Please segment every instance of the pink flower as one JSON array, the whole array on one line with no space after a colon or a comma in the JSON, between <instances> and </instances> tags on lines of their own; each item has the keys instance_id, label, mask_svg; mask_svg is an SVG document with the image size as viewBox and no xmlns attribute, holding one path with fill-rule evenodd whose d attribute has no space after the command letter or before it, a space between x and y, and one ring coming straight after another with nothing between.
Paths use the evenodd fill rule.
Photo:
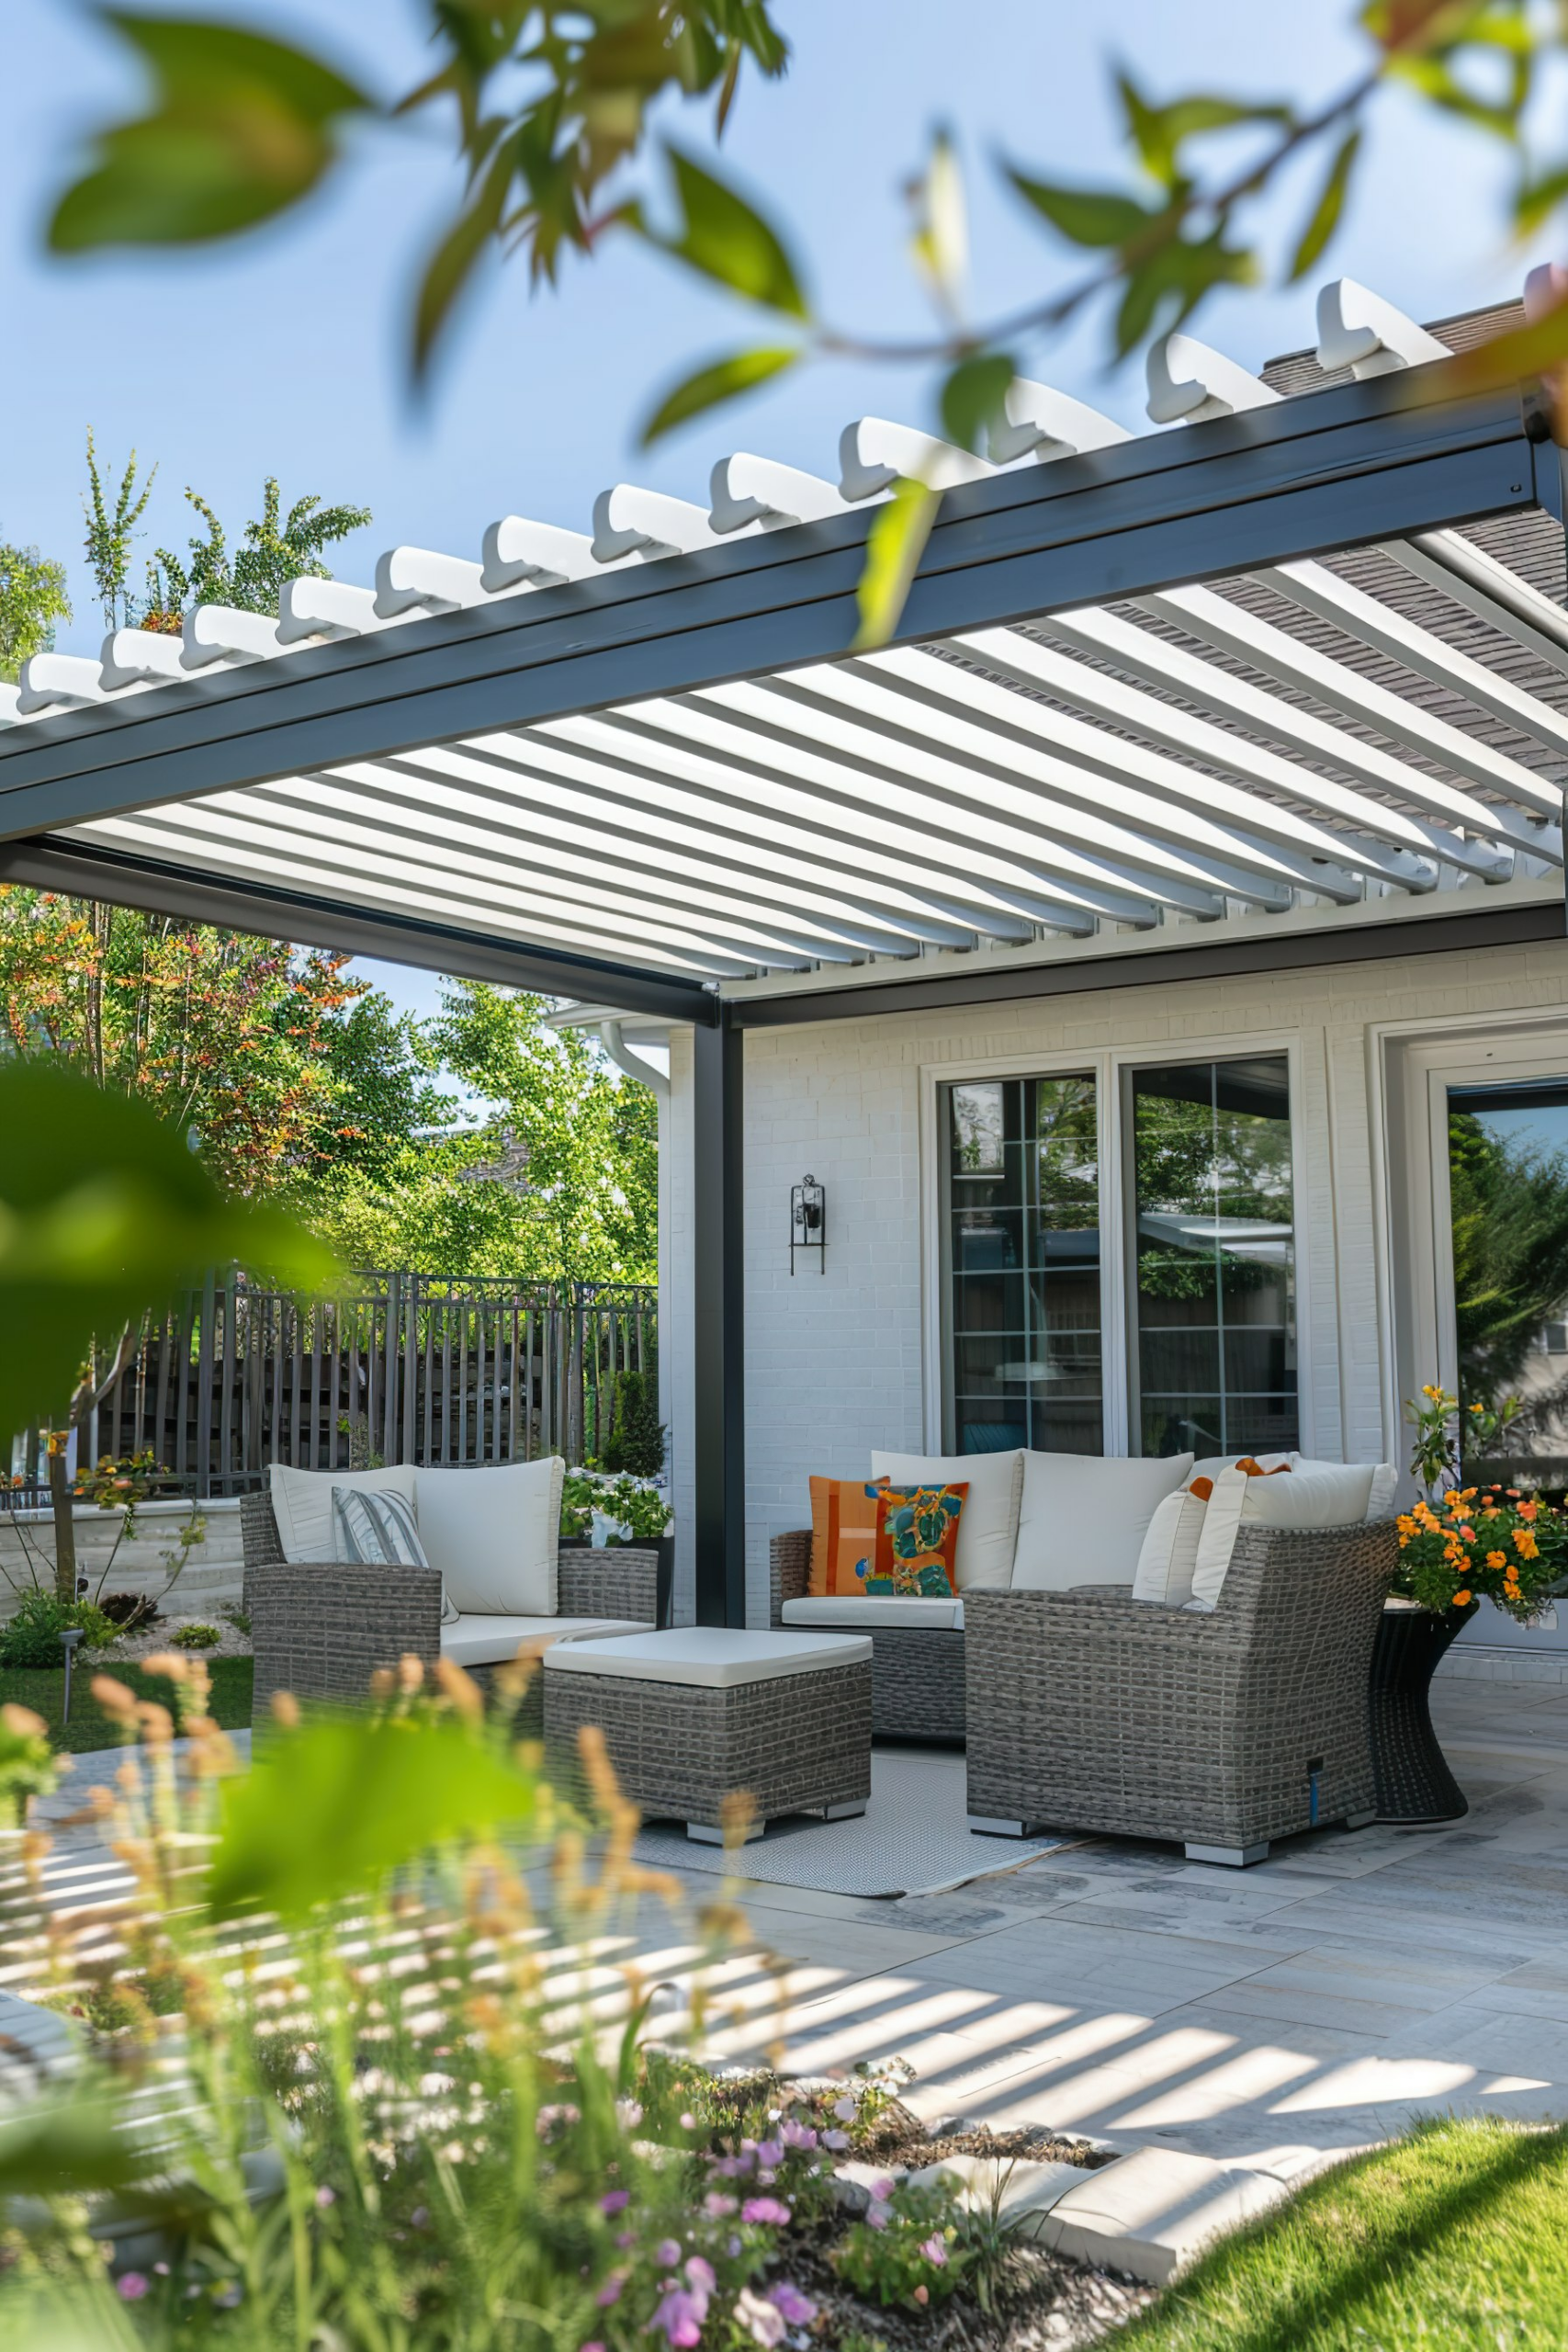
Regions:
<instances>
[{"instance_id":1,"label":"pink flower","mask_svg":"<svg viewBox=\"0 0 1568 2352\"><path fill-rule=\"evenodd\" d=\"M618 2270L610 2273L595 2298L596 2305L600 2308L609 2308L618 2301L624 2290L626 2273Z\"/></svg>"},{"instance_id":2,"label":"pink flower","mask_svg":"<svg viewBox=\"0 0 1568 2352\"><path fill-rule=\"evenodd\" d=\"M940 2268L945 2267L948 2259L948 2252L945 2240L938 2233L934 2233L920 2245L920 2251L933 2266Z\"/></svg>"},{"instance_id":3,"label":"pink flower","mask_svg":"<svg viewBox=\"0 0 1568 2352\"><path fill-rule=\"evenodd\" d=\"M868 2207L866 2216L868 2226L878 2231L886 2229L892 2215L892 2209L887 2203L880 2199L873 2199Z\"/></svg>"},{"instance_id":4,"label":"pink flower","mask_svg":"<svg viewBox=\"0 0 1568 2352\"><path fill-rule=\"evenodd\" d=\"M630 2191L617 2188L604 2195L599 2201L601 2212L608 2217L623 2211L630 2201Z\"/></svg>"},{"instance_id":5,"label":"pink flower","mask_svg":"<svg viewBox=\"0 0 1568 2352\"><path fill-rule=\"evenodd\" d=\"M771 2289L771 2300L784 2320L790 2326L807 2326L816 2317L817 2305L787 2280L781 2280Z\"/></svg>"},{"instance_id":6,"label":"pink flower","mask_svg":"<svg viewBox=\"0 0 1568 2352\"><path fill-rule=\"evenodd\" d=\"M150 2290L150 2280L144 2274L132 2270L122 2273L117 2281L117 2290L120 2297L128 2302L141 2300Z\"/></svg>"},{"instance_id":7,"label":"pink flower","mask_svg":"<svg viewBox=\"0 0 1568 2352\"><path fill-rule=\"evenodd\" d=\"M785 2146L782 2138L766 2140L759 2143L756 2153L759 2165L775 2170L784 2161Z\"/></svg>"},{"instance_id":8,"label":"pink flower","mask_svg":"<svg viewBox=\"0 0 1568 2352\"><path fill-rule=\"evenodd\" d=\"M834 2104L833 2112L841 2120L847 2122L854 2120L858 2112L858 2102L852 2097L846 2096L839 2098Z\"/></svg>"},{"instance_id":9,"label":"pink flower","mask_svg":"<svg viewBox=\"0 0 1568 2352\"><path fill-rule=\"evenodd\" d=\"M709 2297L705 2291L673 2288L664 2294L647 2329L661 2329L673 2352L689 2352L699 2344L702 2327L707 2314Z\"/></svg>"},{"instance_id":10,"label":"pink flower","mask_svg":"<svg viewBox=\"0 0 1568 2352\"><path fill-rule=\"evenodd\" d=\"M330 2186L322 2185L318 2188L315 2193L314 2201L318 2209L325 2210L331 2207L336 2200L335 2193Z\"/></svg>"},{"instance_id":11,"label":"pink flower","mask_svg":"<svg viewBox=\"0 0 1568 2352\"><path fill-rule=\"evenodd\" d=\"M787 2118L782 2124L779 2136L785 2147L798 2151L807 2151L817 2148L818 2135L815 2130L804 2125L794 2118Z\"/></svg>"},{"instance_id":12,"label":"pink flower","mask_svg":"<svg viewBox=\"0 0 1568 2352\"><path fill-rule=\"evenodd\" d=\"M711 2190L703 2199L703 2211L711 2219L728 2218L738 2211L738 2200L733 2197Z\"/></svg>"},{"instance_id":13,"label":"pink flower","mask_svg":"<svg viewBox=\"0 0 1568 2352\"><path fill-rule=\"evenodd\" d=\"M848 2133L840 2130L829 2130L822 2134L822 2144L829 2150L836 2153L848 2149L852 2143Z\"/></svg>"},{"instance_id":14,"label":"pink flower","mask_svg":"<svg viewBox=\"0 0 1568 2352\"><path fill-rule=\"evenodd\" d=\"M716 2276L712 2267L705 2258L698 2255L693 2255L684 2265L684 2275L693 2289L710 2296L716 2289Z\"/></svg>"},{"instance_id":15,"label":"pink flower","mask_svg":"<svg viewBox=\"0 0 1568 2352\"><path fill-rule=\"evenodd\" d=\"M682 2248L680 2241L667 2238L660 2243L654 2251L654 2262L662 2268L671 2268L681 2261Z\"/></svg>"},{"instance_id":16,"label":"pink flower","mask_svg":"<svg viewBox=\"0 0 1568 2352\"><path fill-rule=\"evenodd\" d=\"M757 2197L746 2200L741 2209L741 2221L749 2224L787 2225L792 2218L790 2209L778 2199L771 2197Z\"/></svg>"},{"instance_id":17,"label":"pink flower","mask_svg":"<svg viewBox=\"0 0 1568 2352\"><path fill-rule=\"evenodd\" d=\"M913 2290L913 2298L918 2303L924 2305L929 2302L930 2295L930 2290L923 2284L919 2284Z\"/></svg>"},{"instance_id":18,"label":"pink flower","mask_svg":"<svg viewBox=\"0 0 1568 2352\"><path fill-rule=\"evenodd\" d=\"M695 2117L690 2113L683 2113L678 2120L680 2128L686 2131L691 2131L696 2129Z\"/></svg>"},{"instance_id":19,"label":"pink flower","mask_svg":"<svg viewBox=\"0 0 1568 2352\"><path fill-rule=\"evenodd\" d=\"M606 2352L606 2347L603 2343L597 2340L591 2340L580 2346L579 2352Z\"/></svg>"}]
</instances>

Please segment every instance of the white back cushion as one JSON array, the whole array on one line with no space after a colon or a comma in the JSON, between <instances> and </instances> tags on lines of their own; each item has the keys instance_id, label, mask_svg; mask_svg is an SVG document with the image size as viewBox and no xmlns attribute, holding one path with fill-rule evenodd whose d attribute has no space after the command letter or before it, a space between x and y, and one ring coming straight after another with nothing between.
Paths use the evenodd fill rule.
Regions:
<instances>
[{"instance_id":1,"label":"white back cushion","mask_svg":"<svg viewBox=\"0 0 1568 2352\"><path fill-rule=\"evenodd\" d=\"M490 1467L423 1467L417 1472L419 1531L430 1563L442 1571L446 1591L461 1614L553 1617L558 1610L557 1559L564 1462L558 1456L534 1462Z\"/></svg>"},{"instance_id":2,"label":"white back cushion","mask_svg":"<svg viewBox=\"0 0 1568 2352\"><path fill-rule=\"evenodd\" d=\"M391 1491L402 1497L414 1510L417 1523L416 1475L412 1465L400 1464L362 1471L310 1471L274 1463L269 1470L269 1492L285 1559L292 1563L327 1563L345 1557L335 1526L333 1498L334 1487L368 1491Z\"/></svg>"},{"instance_id":3,"label":"white back cushion","mask_svg":"<svg viewBox=\"0 0 1568 2352\"><path fill-rule=\"evenodd\" d=\"M1207 1508L1191 1583L1193 1600L1213 1606L1219 1599L1239 1527L1249 1522L1291 1529L1339 1528L1366 1522L1374 1473L1372 1465L1322 1465L1254 1478L1233 1467L1221 1473Z\"/></svg>"},{"instance_id":4,"label":"white back cushion","mask_svg":"<svg viewBox=\"0 0 1568 2352\"><path fill-rule=\"evenodd\" d=\"M1371 1464L1371 1487L1365 1516L1368 1523L1388 1518L1393 1511L1400 1476L1396 1464ZM1292 1474L1335 1472L1350 1465L1313 1459L1294 1451L1253 1456L1266 1473L1289 1464ZM1224 1471L1235 1468L1236 1455L1201 1458L1194 1465L1193 1477L1206 1476L1216 1481Z\"/></svg>"},{"instance_id":5,"label":"white back cushion","mask_svg":"<svg viewBox=\"0 0 1568 2352\"><path fill-rule=\"evenodd\" d=\"M1132 1599L1170 1607L1183 1607L1192 1597L1192 1582L1206 1511L1205 1499L1182 1487L1161 1501L1154 1512L1138 1557Z\"/></svg>"},{"instance_id":6,"label":"white back cushion","mask_svg":"<svg viewBox=\"0 0 1568 2352\"><path fill-rule=\"evenodd\" d=\"M885 1476L897 1486L967 1484L968 1492L960 1513L954 1563L955 1584L960 1592L971 1586L1006 1587L1011 1579L1020 1518L1020 1504L1025 1457L1021 1449L1013 1451L941 1458L874 1451L869 1470L873 1480Z\"/></svg>"},{"instance_id":7,"label":"white back cushion","mask_svg":"<svg viewBox=\"0 0 1568 2352\"><path fill-rule=\"evenodd\" d=\"M1016 1590L1063 1590L1091 1584L1134 1583L1144 1541L1157 1506L1185 1484L1192 1471L1191 1454L1143 1459L1029 1452L1024 1455L1023 1489L1012 1589Z\"/></svg>"}]
</instances>

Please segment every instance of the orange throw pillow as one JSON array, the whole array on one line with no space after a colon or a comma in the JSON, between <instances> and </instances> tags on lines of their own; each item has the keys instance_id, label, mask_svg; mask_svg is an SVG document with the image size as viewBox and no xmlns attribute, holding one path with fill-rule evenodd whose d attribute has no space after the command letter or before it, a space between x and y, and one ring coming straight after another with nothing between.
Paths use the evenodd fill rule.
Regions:
<instances>
[{"instance_id":1,"label":"orange throw pillow","mask_svg":"<svg viewBox=\"0 0 1568 2352\"><path fill-rule=\"evenodd\" d=\"M810 1597L863 1596L876 1548L879 1494L888 1482L884 1478L874 1481L812 1476L809 1480L812 1518L812 1547L807 1591Z\"/></svg>"},{"instance_id":2,"label":"orange throw pillow","mask_svg":"<svg viewBox=\"0 0 1568 2352\"><path fill-rule=\"evenodd\" d=\"M954 1567L958 1527L968 1491L967 1482L928 1486L886 1486L877 1498L874 1572L860 1589L872 1597L947 1598L956 1592Z\"/></svg>"}]
</instances>

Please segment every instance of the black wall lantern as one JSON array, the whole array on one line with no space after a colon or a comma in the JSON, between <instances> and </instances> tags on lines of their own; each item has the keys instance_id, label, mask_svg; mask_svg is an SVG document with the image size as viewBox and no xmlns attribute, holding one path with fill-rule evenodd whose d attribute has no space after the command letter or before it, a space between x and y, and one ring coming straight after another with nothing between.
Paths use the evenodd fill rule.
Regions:
<instances>
[{"instance_id":1,"label":"black wall lantern","mask_svg":"<svg viewBox=\"0 0 1568 2352\"><path fill-rule=\"evenodd\" d=\"M814 1250L818 1254L818 1273L825 1273L826 1228L824 1187L810 1173L792 1187L790 1246L792 1278L795 1272L795 1257L798 1250Z\"/></svg>"}]
</instances>

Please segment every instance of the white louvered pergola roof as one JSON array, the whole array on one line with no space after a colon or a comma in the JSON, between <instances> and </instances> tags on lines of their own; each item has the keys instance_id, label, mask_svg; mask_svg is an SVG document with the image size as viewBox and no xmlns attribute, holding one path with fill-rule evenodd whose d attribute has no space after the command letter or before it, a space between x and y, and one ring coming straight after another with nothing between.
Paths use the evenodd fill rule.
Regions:
<instances>
[{"instance_id":1,"label":"white louvered pergola roof","mask_svg":"<svg viewBox=\"0 0 1568 2352\"><path fill-rule=\"evenodd\" d=\"M264 750L244 784L164 797L150 760L146 796L45 833L51 844L382 913L747 993L836 988L957 955L1026 961L1130 952L1179 925L1231 933L1271 918L1304 929L1434 908L1462 893L1542 897L1559 886L1568 746L1568 635L1561 526L1537 504L1485 520L1252 571L667 694L633 695L536 721L273 771ZM705 506L621 483L595 502L591 534L506 516L469 558L402 547L381 557L373 586L303 578L288 584L276 618L203 605L175 637L121 629L96 659L37 656L6 697L5 750L62 738L61 718L451 613L844 516L914 472L947 487L1113 448L1130 436L1090 409L1043 386L1019 382L987 463L895 424L864 418L845 429L832 481L744 454L716 464ZM1256 376L1180 334L1151 355L1148 409L1156 426L1198 424L1439 357L1481 330L1456 321L1441 340L1346 280L1320 298L1317 349Z\"/></svg>"}]
</instances>

